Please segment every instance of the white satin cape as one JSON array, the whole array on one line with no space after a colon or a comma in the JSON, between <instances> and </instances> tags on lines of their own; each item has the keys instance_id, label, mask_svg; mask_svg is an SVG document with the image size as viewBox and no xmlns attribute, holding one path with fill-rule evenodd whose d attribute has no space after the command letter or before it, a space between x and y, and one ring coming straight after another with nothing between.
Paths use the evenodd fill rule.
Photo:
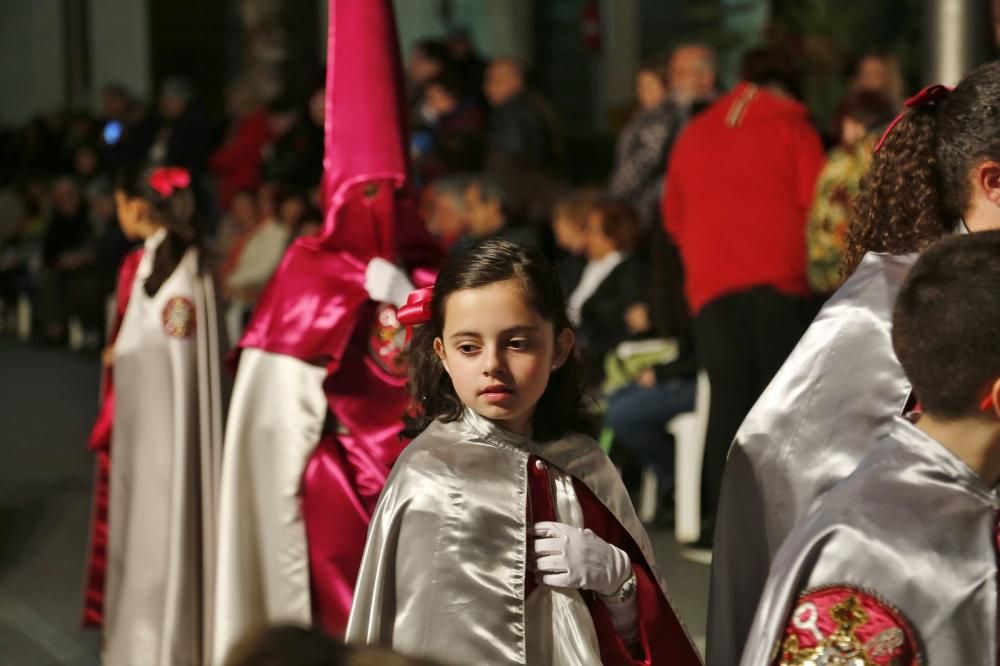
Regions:
<instances>
[{"instance_id":1,"label":"white satin cape","mask_svg":"<svg viewBox=\"0 0 1000 666\"><path fill-rule=\"evenodd\" d=\"M142 288L151 271L154 252L166 234L162 230L148 240L114 349L115 410L111 446L109 531L103 661L108 666L167 666L205 663L211 629L218 475L221 464L222 426L225 393L219 364L224 348L212 279L198 270L198 251L190 250L152 298Z\"/></svg>"},{"instance_id":2,"label":"white satin cape","mask_svg":"<svg viewBox=\"0 0 1000 666\"><path fill-rule=\"evenodd\" d=\"M216 583L215 629L212 664L222 664L234 644L250 631L262 625L278 622L312 623L307 543L299 496L302 476L312 451L320 440L328 403L322 386L327 373L326 367L312 365L290 356L248 348L242 350L229 413L222 473L219 522L219 550Z\"/></svg>"},{"instance_id":3,"label":"white satin cape","mask_svg":"<svg viewBox=\"0 0 1000 666\"><path fill-rule=\"evenodd\" d=\"M661 588L666 591L653 558L652 547L614 467L592 439L576 434L543 445L506 431L466 408L463 418L453 423L434 422L404 450L388 480L371 523L347 631L347 642L390 647L405 654L457 664L555 664L562 666L600 664L599 644L590 612L578 591L539 586L523 601L527 551L526 520L528 497L527 463L532 454L549 465L555 509L559 520L581 527L584 520L571 478L579 478L617 519L641 550ZM697 654L685 634L690 654Z\"/></svg>"}]
</instances>

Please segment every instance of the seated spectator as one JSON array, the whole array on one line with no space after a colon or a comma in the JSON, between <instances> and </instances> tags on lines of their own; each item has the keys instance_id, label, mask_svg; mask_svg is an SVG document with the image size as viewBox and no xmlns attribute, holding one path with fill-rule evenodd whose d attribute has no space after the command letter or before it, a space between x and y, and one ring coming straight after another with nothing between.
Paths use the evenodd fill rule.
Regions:
<instances>
[{"instance_id":1,"label":"seated spectator","mask_svg":"<svg viewBox=\"0 0 1000 666\"><path fill-rule=\"evenodd\" d=\"M597 385L603 376L603 363L606 356L621 342L633 335L649 332L648 315L642 316L645 305L642 299L643 285L640 264L631 254L639 235L638 222L634 210L622 202L604 201L597 205L588 216L586 251L587 262L583 269L580 279L568 297L567 306L569 318L576 328L579 347L587 359L590 371L590 384Z\"/></svg>"},{"instance_id":2,"label":"seated spectator","mask_svg":"<svg viewBox=\"0 0 1000 666\"><path fill-rule=\"evenodd\" d=\"M425 103L433 112L433 120L426 122L414 131L411 141L411 150L420 182L427 182L451 173L479 171L483 165L485 122L484 110L476 98L465 93L457 76L450 73L443 73L428 81L425 88Z\"/></svg>"},{"instance_id":3,"label":"seated spectator","mask_svg":"<svg viewBox=\"0 0 1000 666\"><path fill-rule=\"evenodd\" d=\"M541 97L527 88L523 64L512 58L498 58L490 62L484 83L484 92L491 108L487 140L486 173L508 192L508 205L513 214L527 222L536 223L543 219L547 223L553 202L557 168L562 160L563 152L556 114Z\"/></svg>"},{"instance_id":4,"label":"seated spectator","mask_svg":"<svg viewBox=\"0 0 1000 666\"><path fill-rule=\"evenodd\" d=\"M228 211L234 196L240 190L255 189L260 185L263 149L272 140L267 110L260 102L251 84L247 81L237 81L231 85L227 93L227 111L230 121L224 142L209 158L210 167L218 179L220 204L223 211Z\"/></svg>"},{"instance_id":5,"label":"seated spectator","mask_svg":"<svg viewBox=\"0 0 1000 666\"><path fill-rule=\"evenodd\" d=\"M302 105L292 98L282 97L268 104L268 118L272 141L264 148L263 155L262 175L265 181L301 189L310 189L320 182L324 146L322 126L317 126L310 115L303 113Z\"/></svg>"},{"instance_id":6,"label":"seated spectator","mask_svg":"<svg viewBox=\"0 0 1000 666\"><path fill-rule=\"evenodd\" d=\"M868 90L860 90L849 94L841 104L838 114L841 120L839 145L829 152L817 182L815 196L809 215L806 232L808 257L808 274L810 286L817 295L830 296L842 283L840 271L855 200L860 190L860 182L871 164L873 149L882 131L895 114L893 103L881 93Z\"/></svg>"},{"instance_id":7,"label":"seated spectator","mask_svg":"<svg viewBox=\"0 0 1000 666\"><path fill-rule=\"evenodd\" d=\"M450 32L447 38L447 47L451 60L451 67L459 75L463 88L466 93L480 94L486 67L485 60L479 55L468 29L464 27L457 27Z\"/></svg>"},{"instance_id":8,"label":"seated spectator","mask_svg":"<svg viewBox=\"0 0 1000 666\"><path fill-rule=\"evenodd\" d=\"M88 192L89 220L93 236L93 245L100 302L104 303L115 292L119 267L133 244L125 235L119 224L113 188L109 179L101 178L90 187ZM108 321L104 321L105 328Z\"/></svg>"},{"instance_id":9,"label":"seated spectator","mask_svg":"<svg viewBox=\"0 0 1000 666\"><path fill-rule=\"evenodd\" d=\"M569 294L578 284L586 262L587 242L589 236L588 225L589 214L598 204L598 195L596 191L583 189L571 192L556 202L553 211L552 230L556 246L562 252L556 263L564 293Z\"/></svg>"},{"instance_id":10,"label":"seated spectator","mask_svg":"<svg viewBox=\"0 0 1000 666\"><path fill-rule=\"evenodd\" d=\"M37 300L38 318L43 324L43 339L48 342L62 342L66 336L68 320L72 317L78 318L84 329L92 332L101 330L103 319L103 307L95 265L94 235L88 217L88 210L79 185L72 177L61 177L53 185L53 207L44 236L42 252L43 267Z\"/></svg>"},{"instance_id":11,"label":"seated spectator","mask_svg":"<svg viewBox=\"0 0 1000 666\"><path fill-rule=\"evenodd\" d=\"M184 167L192 174L192 182L198 184L211 146L211 129L207 116L199 104L190 81L180 77L171 77L164 82L160 93L159 104L160 120L149 155L150 161L156 164L167 164Z\"/></svg>"},{"instance_id":12,"label":"seated spectator","mask_svg":"<svg viewBox=\"0 0 1000 666\"><path fill-rule=\"evenodd\" d=\"M260 189L260 222L247 232L244 243L235 260L235 264L230 271L223 276L223 294L229 302L226 317L227 332L232 340L238 339L246 320L265 285L280 262L289 241L291 230L275 213L275 203L268 200L274 192L266 185Z\"/></svg>"},{"instance_id":13,"label":"seated spectator","mask_svg":"<svg viewBox=\"0 0 1000 666\"><path fill-rule=\"evenodd\" d=\"M519 223L511 215L505 190L496 182L486 177L477 177L467 183L464 193L467 226L465 236L451 248L454 253L461 253L481 241L492 238L501 238L528 247L539 248L542 242L534 228Z\"/></svg>"},{"instance_id":14,"label":"seated spectator","mask_svg":"<svg viewBox=\"0 0 1000 666\"><path fill-rule=\"evenodd\" d=\"M224 284L226 276L234 269L248 237L259 223L261 218L258 208L256 192L248 190L242 190L235 193L230 203L230 210L220 223L215 249L215 253L222 258L219 270L220 284Z\"/></svg>"},{"instance_id":15,"label":"seated spectator","mask_svg":"<svg viewBox=\"0 0 1000 666\"><path fill-rule=\"evenodd\" d=\"M0 320L0 331L16 326L15 306L20 296L30 292L30 262L37 249L38 241L37 237L32 239L29 224L30 219L24 199L13 189L2 189L0 193L0 312L3 316Z\"/></svg>"},{"instance_id":16,"label":"seated spectator","mask_svg":"<svg viewBox=\"0 0 1000 666\"><path fill-rule=\"evenodd\" d=\"M903 107L905 84L900 67L899 62L895 56L887 53L870 52L861 56L856 62L850 86L852 92L861 91L867 91L880 93L886 97L894 108L898 110Z\"/></svg>"},{"instance_id":17,"label":"seated spectator","mask_svg":"<svg viewBox=\"0 0 1000 666\"><path fill-rule=\"evenodd\" d=\"M105 86L101 93L101 132L102 158L113 172L125 165L141 161L146 158L156 130L155 124L146 107L134 98L127 88L119 84L112 83Z\"/></svg>"},{"instance_id":18,"label":"seated spectator","mask_svg":"<svg viewBox=\"0 0 1000 666\"><path fill-rule=\"evenodd\" d=\"M425 91L428 82L449 69L451 61L447 46L444 42L434 39L422 39L413 46L406 63L407 89L407 98L410 102L410 122L412 127L419 127L435 119L434 111L426 104Z\"/></svg>"}]
</instances>

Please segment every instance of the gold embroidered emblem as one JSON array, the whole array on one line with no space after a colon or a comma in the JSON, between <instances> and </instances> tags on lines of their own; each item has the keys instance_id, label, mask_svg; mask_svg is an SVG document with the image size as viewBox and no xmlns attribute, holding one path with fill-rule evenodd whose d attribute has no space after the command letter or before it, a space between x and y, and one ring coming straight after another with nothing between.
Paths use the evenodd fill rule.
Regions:
<instances>
[{"instance_id":1,"label":"gold embroidered emblem","mask_svg":"<svg viewBox=\"0 0 1000 666\"><path fill-rule=\"evenodd\" d=\"M162 312L162 318L163 328L166 334L172 337L181 339L189 337L195 332L195 310L194 305L189 299L182 297L173 297L168 300Z\"/></svg>"},{"instance_id":2,"label":"gold embroidered emblem","mask_svg":"<svg viewBox=\"0 0 1000 666\"><path fill-rule=\"evenodd\" d=\"M802 596L790 619L789 628L781 645L779 663L783 666L889 666L919 663L915 643L908 632L909 626L895 608L886 605L882 600L861 591L844 588L833 588ZM825 609L829 621L820 616ZM820 620L827 629L821 629Z\"/></svg>"}]
</instances>

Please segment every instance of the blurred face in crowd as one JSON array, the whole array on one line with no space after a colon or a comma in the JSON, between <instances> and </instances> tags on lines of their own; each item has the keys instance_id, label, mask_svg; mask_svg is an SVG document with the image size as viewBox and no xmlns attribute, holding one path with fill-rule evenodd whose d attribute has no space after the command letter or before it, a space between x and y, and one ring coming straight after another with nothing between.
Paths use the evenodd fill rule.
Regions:
<instances>
[{"instance_id":1,"label":"blurred face in crowd","mask_svg":"<svg viewBox=\"0 0 1000 666\"><path fill-rule=\"evenodd\" d=\"M280 111L272 111L268 113L268 122L271 132L274 137L282 137L289 133L295 125L298 115L294 110L282 110Z\"/></svg>"},{"instance_id":2,"label":"blurred face in crowd","mask_svg":"<svg viewBox=\"0 0 1000 666\"><path fill-rule=\"evenodd\" d=\"M109 119L116 119L120 120L125 117L128 109L129 101L125 95L119 90L110 88L103 91L101 97L101 104L103 117Z\"/></svg>"},{"instance_id":3,"label":"blurred face in crowd","mask_svg":"<svg viewBox=\"0 0 1000 666\"><path fill-rule=\"evenodd\" d=\"M562 249L574 255L585 255L589 233L586 225L582 225L579 220L565 214L557 214L553 221L553 232L556 244Z\"/></svg>"},{"instance_id":4,"label":"blurred face in crowd","mask_svg":"<svg viewBox=\"0 0 1000 666\"><path fill-rule=\"evenodd\" d=\"M864 58L859 62L855 80L855 88L859 90L887 91L891 89L893 74L889 65L886 60L877 56L871 55Z\"/></svg>"},{"instance_id":5,"label":"blurred face in crowd","mask_svg":"<svg viewBox=\"0 0 1000 666\"><path fill-rule=\"evenodd\" d=\"M325 119L325 88L320 88L313 93L309 101L309 116L311 121L318 127L324 127Z\"/></svg>"},{"instance_id":6,"label":"blurred face in crowd","mask_svg":"<svg viewBox=\"0 0 1000 666\"><path fill-rule=\"evenodd\" d=\"M305 215L307 211L307 206L305 200L299 196L289 196L280 204L279 214L280 222L290 228L294 227Z\"/></svg>"},{"instance_id":7,"label":"blurred face in crowd","mask_svg":"<svg viewBox=\"0 0 1000 666\"><path fill-rule=\"evenodd\" d=\"M489 199L484 197L481 185L477 182L473 182L465 190L465 206L469 232L476 237L482 237L494 232L503 227L504 219L500 199Z\"/></svg>"},{"instance_id":8,"label":"blurred face in crowd","mask_svg":"<svg viewBox=\"0 0 1000 666\"><path fill-rule=\"evenodd\" d=\"M242 191L233 196L230 207L230 212L232 219L236 222L239 229L244 230L251 228L257 223L257 207L254 195L250 192Z\"/></svg>"},{"instance_id":9,"label":"blurred face in crowd","mask_svg":"<svg viewBox=\"0 0 1000 666\"><path fill-rule=\"evenodd\" d=\"M636 79L636 95L641 109L646 110L654 108L660 104L666 99L668 92L663 79L651 70L643 69L638 72Z\"/></svg>"},{"instance_id":10,"label":"blurred face in crowd","mask_svg":"<svg viewBox=\"0 0 1000 666\"><path fill-rule=\"evenodd\" d=\"M446 241L451 241L456 239L464 233L467 225L465 205L461 197L453 192L442 192L434 195L429 209L427 228L433 235Z\"/></svg>"},{"instance_id":11,"label":"blurred face in crowd","mask_svg":"<svg viewBox=\"0 0 1000 666\"><path fill-rule=\"evenodd\" d=\"M263 220L271 220L275 218L277 214L276 204L277 194L277 186L273 183L265 183L260 186L257 195L257 206L259 218Z\"/></svg>"},{"instance_id":12,"label":"blurred face in crowd","mask_svg":"<svg viewBox=\"0 0 1000 666\"><path fill-rule=\"evenodd\" d=\"M114 197L106 193L94 195L90 202L90 215L93 220L108 221L112 220L115 216L116 210L116 205Z\"/></svg>"},{"instance_id":13,"label":"blurred face in crowd","mask_svg":"<svg viewBox=\"0 0 1000 666\"><path fill-rule=\"evenodd\" d=\"M867 132L865 125L848 116L842 120L841 127L841 144L845 146L853 146L866 136Z\"/></svg>"},{"instance_id":14,"label":"blurred face in crowd","mask_svg":"<svg viewBox=\"0 0 1000 666\"><path fill-rule=\"evenodd\" d=\"M491 62L487 70L484 85L484 93L491 106L499 106L519 93L524 89L523 75L520 68L514 63L508 60L501 59Z\"/></svg>"},{"instance_id":15,"label":"blurred face in crowd","mask_svg":"<svg viewBox=\"0 0 1000 666\"><path fill-rule=\"evenodd\" d=\"M87 178L97 172L99 164L97 152L90 146L81 146L76 151L74 155L74 169L77 175Z\"/></svg>"},{"instance_id":16,"label":"blurred face in crowd","mask_svg":"<svg viewBox=\"0 0 1000 666\"><path fill-rule=\"evenodd\" d=\"M677 49L671 57L669 65L669 85L671 97L679 104L686 105L706 98L713 92L715 84L715 75L712 52L705 47L697 46L685 46Z\"/></svg>"},{"instance_id":17,"label":"blurred face in crowd","mask_svg":"<svg viewBox=\"0 0 1000 666\"><path fill-rule=\"evenodd\" d=\"M52 199L55 210L61 215L67 217L71 217L77 215L80 211L83 202L82 195L78 186L75 182L69 179L64 178L56 181L52 194Z\"/></svg>"},{"instance_id":18,"label":"blurred face in crowd","mask_svg":"<svg viewBox=\"0 0 1000 666\"><path fill-rule=\"evenodd\" d=\"M434 112L438 118L452 112L457 108L459 101L446 90L443 86L434 84L428 86L425 93L425 99L426 103Z\"/></svg>"},{"instance_id":19,"label":"blurred face in crowd","mask_svg":"<svg viewBox=\"0 0 1000 666\"><path fill-rule=\"evenodd\" d=\"M183 115L188 105L188 101L187 97L168 90L164 90L160 99L160 111L163 116L168 119L176 119Z\"/></svg>"},{"instance_id":20,"label":"blurred face in crowd","mask_svg":"<svg viewBox=\"0 0 1000 666\"><path fill-rule=\"evenodd\" d=\"M407 62L407 72L411 82L420 85L440 74L442 70L442 64L439 60L430 57L422 48L418 46L413 49Z\"/></svg>"},{"instance_id":21,"label":"blurred face in crowd","mask_svg":"<svg viewBox=\"0 0 1000 666\"><path fill-rule=\"evenodd\" d=\"M603 217L598 211L594 211L588 214L587 221L587 239L586 246L588 258L592 260L599 260L611 253L619 249L612 238L607 235L605 231Z\"/></svg>"}]
</instances>

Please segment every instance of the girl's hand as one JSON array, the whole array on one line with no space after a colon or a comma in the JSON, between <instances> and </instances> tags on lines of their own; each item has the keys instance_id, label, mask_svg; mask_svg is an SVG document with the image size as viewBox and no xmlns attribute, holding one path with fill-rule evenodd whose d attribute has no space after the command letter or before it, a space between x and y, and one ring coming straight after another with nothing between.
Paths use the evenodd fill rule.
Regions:
<instances>
[{"instance_id":1,"label":"girl's hand","mask_svg":"<svg viewBox=\"0 0 1000 666\"><path fill-rule=\"evenodd\" d=\"M609 544L588 529L582 529L556 522L538 522L528 532L535 537L532 561L528 565L538 573L540 582L553 587L590 590L606 597L614 596L624 585L632 575L631 563L628 555L616 546Z\"/></svg>"}]
</instances>

